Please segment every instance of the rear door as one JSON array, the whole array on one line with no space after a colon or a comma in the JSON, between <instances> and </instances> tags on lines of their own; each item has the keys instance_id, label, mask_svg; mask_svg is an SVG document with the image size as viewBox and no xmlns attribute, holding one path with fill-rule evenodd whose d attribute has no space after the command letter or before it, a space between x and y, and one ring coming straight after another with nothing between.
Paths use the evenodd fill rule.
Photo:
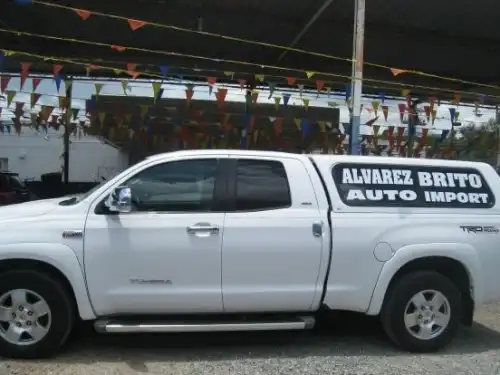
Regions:
<instances>
[{"instance_id":1,"label":"rear door","mask_svg":"<svg viewBox=\"0 0 500 375\"><path fill-rule=\"evenodd\" d=\"M318 279L321 262L325 257L321 234L316 232L322 225L317 202L309 175L301 160L292 158L252 157L242 157L234 156L230 158L232 166L228 186L228 204L224 227L222 254L222 283L224 310L228 312L256 312L307 311L311 309L315 295L320 292L322 286Z\"/></svg>"}]
</instances>

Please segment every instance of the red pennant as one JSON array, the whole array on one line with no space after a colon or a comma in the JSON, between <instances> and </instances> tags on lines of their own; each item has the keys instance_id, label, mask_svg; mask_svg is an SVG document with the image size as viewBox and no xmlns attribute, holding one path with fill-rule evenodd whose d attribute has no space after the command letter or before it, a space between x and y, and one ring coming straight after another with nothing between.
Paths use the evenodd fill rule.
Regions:
<instances>
[{"instance_id":1,"label":"red pennant","mask_svg":"<svg viewBox=\"0 0 500 375\"><path fill-rule=\"evenodd\" d=\"M132 63L128 63L127 62L126 67L128 73L132 73L135 72L138 64Z\"/></svg>"},{"instance_id":2,"label":"red pennant","mask_svg":"<svg viewBox=\"0 0 500 375\"><path fill-rule=\"evenodd\" d=\"M273 125L275 133L275 134L277 137L280 136L283 130L283 123L284 119L282 118L276 118Z\"/></svg>"},{"instance_id":3,"label":"red pennant","mask_svg":"<svg viewBox=\"0 0 500 375\"><path fill-rule=\"evenodd\" d=\"M56 78L63 68L63 65L59 64L54 64L53 67L53 75L54 79Z\"/></svg>"},{"instance_id":4,"label":"red pennant","mask_svg":"<svg viewBox=\"0 0 500 375\"><path fill-rule=\"evenodd\" d=\"M255 104L257 103L259 93L256 91L254 92L253 92L251 96L252 100L252 103Z\"/></svg>"},{"instance_id":5,"label":"red pennant","mask_svg":"<svg viewBox=\"0 0 500 375\"><path fill-rule=\"evenodd\" d=\"M421 148L426 145L428 133L429 129L427 128L423 128L422 131L422 136L421 136L419 144L420 148Z\"/></svg>"},{"instance_id":6,"label":"red pennant","mask_svg":"<svg viewBox=\"0 0 500 375\"><path fill-rule=\"evenodd\" d=\"M22 90L23 87L27 77L28 77L30 68L32 64L27 62L21 62L21 82L20 89Z\"/></svg>"},{"instance_id":7,"label":"red pennant","mask_svg":"<svg viewBox=\"0 0 500 375\"><path fill-rule=\"evenodd\" d=\"M100 68L96 65L88 65L86 68L90 71L97 70Z\"/></svg>"},{"instance_id":8,"label":"red pennant","mask_svg":"<svg viewBox=\"0 0 500 375\"><path fill-rule=\"evenodd\" d=\"M324 87L325 83L323 80L316 80L316 87L318 92L322 91Z\"/></svg>"},{"instance_id":9,"label":"red pennant","mask_svg":"<svg viewBox=\"0 0 500 375\"><path fill-rule=\"evenodd\" d=\"M127 21L129 25L129 27L133 30L131 31L135 31L142 27L146 25L146 22L138 20L128 19Z\"/></svg>"},{"instance_id":10,"label":"red pennant","mask_svg":"<svg viewBox=\"0 0 500 375\"><path fill-rule=\"evenodd\" d=\"M385 121L387 122L388 118L389 107L387 105L383 105L382 108L383 113Z\"/></svg>"},{"instance_id":11,"label":"red pennant","mask_svg":"<svg viewBox=\"0 0 500 375\"><path fill-rule=\"evenodd\" d=\"M0 91L3 93L6 89L11 78L11 76L2 75L1 77L0 75Z\"/></svg>"},{"instance_id":12,"label":"red pennant","mask_svg":"<svg viewBox=\"0 0 500 375\"><path fill-rule=\"evenodd\" d=\"M250 119L248 126L249 131L252 131L254 127L256 119L255 116L251 116Z\"/></svg>"},{"instance_id":13,"label":"red pennant","mask_svg":"<svg viewBox=\"0 0 500 375\"><path fill-rule=\"evenodd\" d=\"M398 106L400 115L400 119L402 123L403 122L404 116L406 109L406 104L402 103L399 103Z\"/></svg>"},{"instance_id":14,"label":"red pennant","mask_svg":"<svg viewBox=\"0 0 500 375\"><path fill-rule=\"evenodd\" d=\"M112 45L111 48L119 52L123 52L127 49L125 47L117 45Z\"/></svg>"},{"instance_id":15,"label":"red pennant","mask_svg":"<svg viewBox=\"0 0 500 375\"><path fill-rule=\"evenodd\" d=\"M245 79L238 79L239 85L240 85L240 89L242 90L244 89L247 82Z\"/></svg>"},{"instance_id":16,"label":"red pennant","mask_svg":"<svg viewBox=\"0 0 500 375\"><path fill-rule=\"evenodd\" d=\"M87 20L92 14L90 11L86 10L78 9L74 9L75 13L83 20Z\"/></svg>"},{"instance_id":17,"label":"red pennant","mask_svg":"<svg viewBox=\"0 0 500 375\"><path fill-rule=\"evenodd\" d=\"M215 77L207 77L207 80L209 84L210 85L212 86L216 84L217 80L217 78Z\"/></svg>"},{"instance_id":18,"label":"red pennant","mask_svg":"<svg viewBox=\"0 0 500 375\"><path fill-rule=\"evenodd\" d=\"M292 86L293 84L294 86L297 80L297 78L293 77L288 77L287 80L288 84Z\"/></svg>"},{"instance_id":19,"label":"red pennant","mask_svg":"<svg viewBox=\"0 0 500 375\"><path fill-rule=\"evenodd\" d=\"M33 78L32 81L33 90L32 90L33 92L36 91L37 88L41 82L41 78Z\"/></svg>"},{"instance_id":20,"label":"red pennant","mask_svg":"<svg viewBox=\"0 0 500 375\"><path fill-rule=\"evenodd\" d=\"M218 103L219 107L222 107L225 101L227 94L228 90L225 88L219 88L216 94L216 96Z\"/></svg>"},{"instance_id":21,"label":"red pennant","mask_svg":"<svg viewBox=\"0 0 500 375\"><path fill-rule=\"evenodd\" d=\"M192 88L189 88L185 90L186 95L186 99L188 102L191 101L192 97L193 97L194 91Z\"/></svg>"},{"instance_id":22,"label":"red pennant","mask_svg":"<svg viewBox=\"0 0 500 375\"><path fill-rule=\"evenodd\" d=\"M424 106L424 109L428 123L430 121L431 109L431 107L429 106Z\"/></svg>"},{"instance_id":23,"label":"red pennant","mask_svg":"<svg viewBox=\"0 0 500 375\"><path fill-rule=\"evenodd\" d=\"M399 148L399 155L401 156L405 154L405 147L407 146L403 145L400 145Z\"/></svg>"},{"instance_id":24,"label":"red pennant","mask_svg":"<svg viewBox=\"0 0 500 375\"><path fill-rule=\"evenodd\" d=\"M16 134L20 135L21 133L21 125L20 118L18 117L13 117L12 119L14 127Z\"/></svg>"}]
</instances>

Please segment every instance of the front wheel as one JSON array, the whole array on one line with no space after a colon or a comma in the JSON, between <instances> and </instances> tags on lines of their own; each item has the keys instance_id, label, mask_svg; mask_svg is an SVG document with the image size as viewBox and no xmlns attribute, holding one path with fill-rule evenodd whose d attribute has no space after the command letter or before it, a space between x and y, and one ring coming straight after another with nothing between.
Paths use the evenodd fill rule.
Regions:
<instances>
[{"instance_id":1,"label":"front wheel","mask_svg":"<svg viewBox=\"0 0 500 375\"><path fill-rule=\"evenodd\" d=\"M446 346L456 334L460 324L462 313L462 297L459 289L447 278L439 273L427 271L420 271L403 276L390 290L383 307L381 314L382 325L390 339L397 345L411 352L430 352L438 350Z\"/></svg>"},{"instance_id":2,"label":"front wheel","mask_svg":"<svg viewBox=\"0 0 500 375\"><path fill-rule=\"evenodd\" d=\"M65 288L60 282L48 275L37 271L25 270L13 270L0 275L0 356L14 358L39 358L51 356L55 354L68 337L74 322L74 310L72 301Z\"/></svg>"}]
</instances>

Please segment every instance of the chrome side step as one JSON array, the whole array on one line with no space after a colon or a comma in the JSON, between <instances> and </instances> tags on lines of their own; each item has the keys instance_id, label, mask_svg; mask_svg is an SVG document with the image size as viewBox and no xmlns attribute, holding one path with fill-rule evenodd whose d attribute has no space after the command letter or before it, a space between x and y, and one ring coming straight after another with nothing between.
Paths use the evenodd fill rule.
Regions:
<instances>
[{"instance_id":1,"label":"chrome side step","mask_svg":"<svg viewBox=\"0 0 500 375\"><path fill-rule=\"evenodd\" d=\"M262 331L285 330L301 330L312 329L315 324L315 319L311 315L285 321L262 321L222 322L179 322L173 321L151 322L121 322L118 320L97 320L94 324L95 330L100 333L164 333L197 332L220 332L243 331Z\"/></svg>"}]
</instances>

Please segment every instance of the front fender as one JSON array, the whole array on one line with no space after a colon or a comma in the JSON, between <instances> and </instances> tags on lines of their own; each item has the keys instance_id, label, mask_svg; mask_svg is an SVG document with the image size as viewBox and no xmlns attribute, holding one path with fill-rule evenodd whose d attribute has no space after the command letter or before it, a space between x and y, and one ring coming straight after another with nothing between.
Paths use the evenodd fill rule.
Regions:
<instances>
[{"instance_id":1,"label":"front fender","mask_svg":"<svg viewBox=\"0 0 500 375\"><path fill-rule=\"evenodd\" d=\"M473 288L473 300L477 302L482 300L483 290L483 283L480 262L476 251L471 245L455 243L431 243L427 244L417 244L405 246L396 251L394 256L384 264L374 290L367 313L369 315L377 315L380 313L387 289L394 275L405 265L413 260L426 257L439 256L451 258L463 264L469 274Z\"/></svg>"},{"instance_id":2,"label":"front fender","mask_svg":"<svg viewBox=\"0 0 500 375\"><path fill-rule=\"evenodd\" d=\"M39 261L51 265L60 271L68 280L74 292L80 316L82 320L91 320L96 318L89 297L86 286L85 280L81 266L73 250L67 246L59 243L18 243L14 244L4 244L0 245L0 260L21 259L26 259Z\"/></svg>"}]
</instances>

